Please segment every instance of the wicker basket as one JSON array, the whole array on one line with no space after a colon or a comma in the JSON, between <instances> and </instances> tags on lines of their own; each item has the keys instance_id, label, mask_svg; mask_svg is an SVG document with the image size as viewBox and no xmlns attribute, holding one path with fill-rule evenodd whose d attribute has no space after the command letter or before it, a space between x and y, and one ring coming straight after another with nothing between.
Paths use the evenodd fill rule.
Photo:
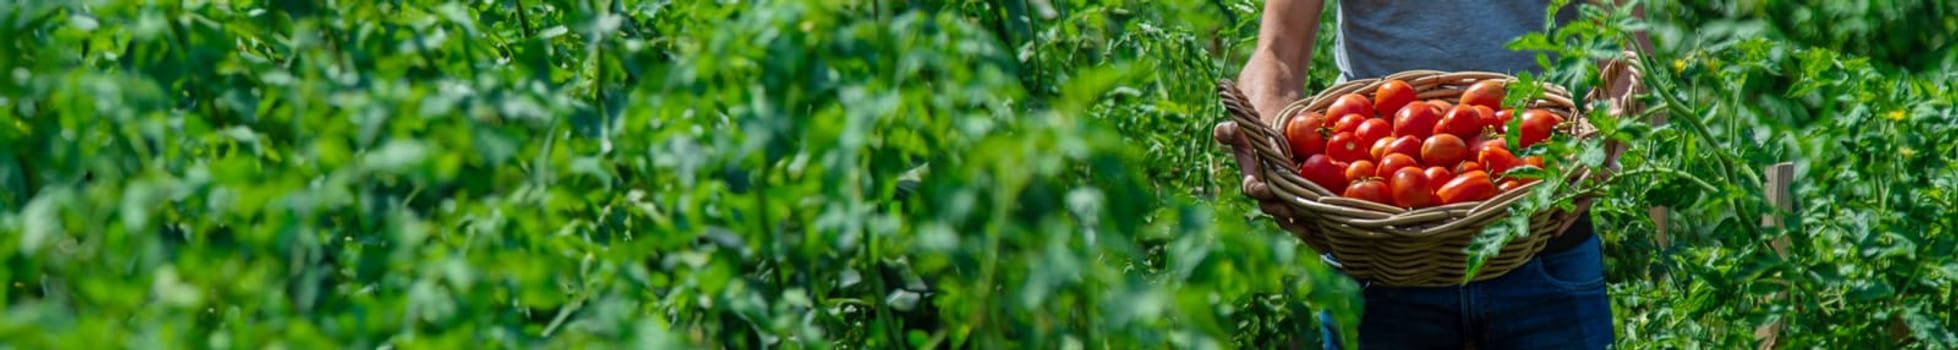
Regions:
<instances>
[{"instance_id":1,"label":"wicker basket","mask_svg":"<svg viewBox=\"0 0 1958 350\"><path fill-rule=\"evenodd\" d=\"M1410 210L1383 204L1342 197L1303 178L1293 170L1297 163L1279 131L1287 120L1307 110L1322 112L1338 97L1352 92L1370 96L1385 81L1399 79L1415 88L1419 100L1440 99L1456 103L1466 86L1485 79L1516 81L1509 75L1484 72L1446 72L1422 70L1402 72L1383 78L1350 81L1333 86L1313 96L1290 104L1268 125L1263 123L1233 82L1225 80L1219 88L1224 105L1254 147L1260 163L1256 168L1275 196L1292 208L1293 219L1312 231L1301 237L1309 246L1332 255L1344 271L1354 278L1390 286L1443 286L1463 284L1469 261L1466 249L1486 226L1508 215L1507 208L1534 188L1549 182L1535 182L1501 193L1486 201L1459 203ZM1543 249L1552 236L1579 217L1561 209L1536 212L1530 219L1530 234L1508 242L1497 256L1488 257L1474 281L1494 279L1522 265ZM1529 105L1556 113L1576 125L1558 132L1588 139L1596 131L1577 111L1569 93L1561 87L1545 84L1544 96ZM1593 173L1587 169L1574 172L1566 181L1581 181Z\"/></svg>"}]
</instances>

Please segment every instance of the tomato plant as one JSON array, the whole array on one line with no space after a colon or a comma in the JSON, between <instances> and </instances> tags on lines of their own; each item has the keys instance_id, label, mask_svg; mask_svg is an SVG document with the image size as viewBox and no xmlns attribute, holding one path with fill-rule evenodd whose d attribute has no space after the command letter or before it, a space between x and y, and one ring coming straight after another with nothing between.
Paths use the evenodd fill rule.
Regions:
<instances>
[{"instance_id":1,"label":"tomato plant","mask_svg":"<svg viewBox=\"0 0 1958 350\"><path fill-rule=\"evenodd\" d=\"M1362 293L1242 195L1244 174L1208 135L1224 114L1215 89L1253 53L1262 6L1256 1L488 1L431 0L314 2L89 0L9 2L0 23L0 261L0 338L9 348L1312 348L1323 310L1352 334ZM1506 48L1543 53L1541 71L1515 72L1518 82L1552 82L1579 96L1600 85L1598 61L1618 58L1634 27L1651 31L1654 46L1629 62L1643 74L1645 113L1616 116L1603 100L1576 101L1598 132L1595 139L1545 142L1465 137L1471 152L1502 149L1546 178L1604 165L1610 140L1627 145L1614 177L1583 183L1541 182L1484 232L1473 251L1496 248L1529 224L1518 214L1574 207L1574 192L1596 194L1590 214L1603 244L1619 348L1759 348L1756 330L1771 323L1780 348L1958 348L1958 216L1958 74L1951 6L1940 1L1793 1L1646 1L1645 20L1590 4L1572 24L1514 39ZM1456 102L1422 100L1394 86L1345 103L1307 130L1358 131L1367 118L1394 118L1385 152L1410 156L1456 104L1477 108L1480 124L1518 137L1531 84L1511 84ZM1278 130L1303 161L1290 170L1341 195L1349 191L1343 160L1371 159L1371 144L1298 148L1290 124ZM1493 193L1498 164L1467 161L1423 170L1440 203ZM1300 94L1318 93L1339 80L1334 54L1337 11L1323 11ZM1789 211L1770 204L1761 167L1794 162ZM1408 134L1393 123L1411 112L1438 118ZM1362 185L1382 203L1393 202L1391 178Z\"/></svg>"}]
</instances>

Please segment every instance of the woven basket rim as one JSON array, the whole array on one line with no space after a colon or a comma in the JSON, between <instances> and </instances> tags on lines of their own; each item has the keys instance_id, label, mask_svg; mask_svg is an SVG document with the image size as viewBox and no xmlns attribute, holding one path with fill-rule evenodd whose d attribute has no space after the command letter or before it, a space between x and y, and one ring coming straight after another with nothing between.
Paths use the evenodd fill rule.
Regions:
<instances>
[{"instance_id":1,"label":"woven basket rim","mask_svg":"<svg viewBox=\"0 0 1958 350\"><path fill-rule=\"evenodd\" d=\"M1264 161L1279 164L1263 164L1267 181L1287 179L1283 185L1271 186L1274 193L1296 206L1320 210L1352 210L1347 214L1358 218L1347 223L1358 227L1379 228L1376 232L1382 235L1403 238L1419 238L1458 228L1459 224L1433 222L1445 218L1452 222L1471 221L1475 218L1506 213L1507 207L1520 199L1534 188L1548 183L1539 181L1523 185L1514 190L1503 192L1488 200L1414 209L1407 209L1383 204L1344 198L1289 171L1294 160L1280 133L1273 132L1265 141L1275 151L1283 156L1283 163L1276 162L1270 157L1259 157ZM1371 96L1371 91L1388 81L1403 80L1416 87L1417 94L1426 95L1431 91L1423 86L1448 84L1465 85L1482 80L1494 79L1514 83L1518 79L1505 74L1479 71L1447 72L1428 70L1404 71L1384 77L1354 80L1338 84L1309 97L1293 102L1266 126L1267 130L1282 130L1282 125L1304 111L1323 111L1340 96L1351 93ZM1580 140L1589 138L1595 131L1573 101L1567 90L1553 84L1538 83L1545 88L1544 97L1531 103L1530 107L1548 110L1575 124L1578 132L1565 132ZM1576 182L1593 175L1589 169L1581 169L1565 181ZM1272 168L1284 170L1270 175ZM1459 93L1459 89L1445 92Z\"/></svg>"},{"instance_id":2,"label":"woven basket rim","mask_svg":"<svg viewBox=\"0 0 1958 350\"><path fill-rule=\"evenodd\" d=\"M1472 238L1486 226L1508 215L1508 208L1540 186L1551 185L1549 181L1535 181L1501 193L1488 200L1411 209L1342 197L1299 176L1293 169L1296 162L1281 132L1283 124L1305 111L1324 111L1337 97L1354 92L1369 97L1383 83L1399 79L1415 87L1418 100L1441 99L1456 102L1465 86L1483 80L1520 81L1515 77L1495 72L1414 70L1377 78L1360 79L1340 83L1290 104L1269 122L1261 120L1233 84L1226 79L1219 88L1227 109L1249 137L1260 164L1255 167L1275 197L1294 209L1292 217L1280 218L1302 222L1313 229L1313 235L1301 237L1310 246L1344 261L1349 257L1368 258L1344 269L1357 278L1371 278L1390 285L1434 286L1465 282L1446 278L1460 275L1461 271L1445 271L1466 255L1460 250L1437 248L1444 242L1461 242ZM1475 280L1485 280L1503 275L1540 251L1554 231L1577 219L1575 214L1553 209L1531 214L1531 234L1509 243L1499 255L1490 258ZM1543 96L1527 104L1527 108L1548 110L1565 118L1570 128L1557 131L1579 140L1591 138L1597 132L1567 89L1541 81ZM1562 181L1576 183L1596 175L1592 169L1579 169ZM1408 266L1430 266L1417 272L1403 269Z\"/></svg>"}]
</instances>

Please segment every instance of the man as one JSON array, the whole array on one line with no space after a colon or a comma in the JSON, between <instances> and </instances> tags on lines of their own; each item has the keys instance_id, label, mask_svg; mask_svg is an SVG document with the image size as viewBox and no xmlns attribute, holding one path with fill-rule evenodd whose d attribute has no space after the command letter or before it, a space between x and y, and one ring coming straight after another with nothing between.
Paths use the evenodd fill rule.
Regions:
<instances>
[{"instance_id":1,"label":"man","mask_svg":"<svg viewBox=\"0 0 1958 350\"><path fill-rule=\"evenodd\" d=\"M1358 341L1365 348L1394 349L1433 348L1536 349L1603 348L1614 342L1612 316L1605 290L1601 252L1589 215L1583 215L1528 263L1496 279L1449 287L1423 288L1386 287L1362 282L1364 307ZM1340 0L1334 52L1341 81L1381 76L1412 69L1516 73L1537 70L1533 52L1509 52L1503 44L1521 35L1542 30L1548 0ZM1307 95L1303 90L1324 3L1320 0L1267 0L1256 47L1237 79L1240 89L1267 122L1288 104ZM1245 176L1242 190L1258 201L1262 210L1276 218L1289 217L1289 208L1277 201L1255 172L1256 156L1231 121L1217 125L1216 138L1231 145ZM1614 62L1604 71L1617 76L1603 94L1612 103L1610 112L1623 116L1633 108L1637 76ZM1279 225L1299 236L1312 234L1300 224L1279 218ZM1559 24L1576 18L1575 6L1557 11ZM1340 347L1329 318L1327 348ZM1613 165L1623 145L1613 145L1609 163ZM1649 40L1639 32L1635 44L1649 49ZM1590 203L1580 203L1579 210L1587 210Z\"/></svg>"}]
</instances>

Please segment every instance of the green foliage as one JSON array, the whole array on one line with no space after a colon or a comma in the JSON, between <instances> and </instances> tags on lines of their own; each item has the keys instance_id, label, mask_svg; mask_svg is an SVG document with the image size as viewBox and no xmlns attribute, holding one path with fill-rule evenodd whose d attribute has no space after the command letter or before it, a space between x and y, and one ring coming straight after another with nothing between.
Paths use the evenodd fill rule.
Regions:
<instances>
[{"instance_id":1,"label":"green foliage","mask_svg":"<svg viewBox=\"0 0 1958 350\"><path fill-rule=\"evenodd\" d=\"M1205 134L1217 108L1209 86L1236 58L1210 56L1215 49L1240 51L1250 26L1214 16L1254 17L1249 3L1173 3L1135 9L1103 5L1000 9L985 1L908 8L880 2L772 1L750 4L681 1L556 2L357 2L315 7L302 3L99 1L9 4L4 23L5 125L0 258L7 260L0 338L21 347L405 347L579 347L588 345L851 348L1028 346L1201 347L1317 344L1316 309L1354 318L1353 288L1275 228L1252 224L1246 203L1213 201L1224 168Z\"/></svg>"},{"instance_id":2,"label":"green foliage","mask_svg":"<svg viewBox=\"0 0 1958 350\"><path fill-rule=\"evenodd\" d=\"M1711 27L1744 26L1772 34L1781 40L1870 58L1902 68L1922 72L1940 72L1958 69L1958 4L1935 0L1772 0L1768 1L1680 1L1680 13L1694 16L1690 21Z\"/></svg>"},{"instance_id":3,"label":"green foliage","mask_svg":"<svg viewBox=\"0 0 1958 350\"><path fill-rule=\"evenodd\" d=\"M1211 84L1236 73L1254 39L1260 3L1246 0L1098 1L544 1L162 2L92 0L0 2L0 21L0 210L0 348L484 347L1123 348L1316 347L1321 310L1350 326L1358 316L1357 290L1237 194L1237 169L1208 135L1223 114ZM1657 32L1661 48L1641 63L1655 92L1646 99L1675 122L1657 127L1592 113L1610 138L1632 142L1621 178L1595 186L1622 346L1631 347L1751 347L1753 325L1784 320L1783 344L1804 347L1955 347L1958 173L1952 72L1897 53L1950 40L1933 32L1859 47L1882 30L1827 38L1768 27L1764 15L1821 6L1770 2L1759 13L1655 3L1650 24L1587 6L1587 23L1517 40L1516 48L1559 53L1541 79L1580 91L1597 85L1595 64L1637 27ZM1781 160L1798 162L1797 208L1780 229L1757 229L1753 213L1769 212L1752 170ZM1333 82L1329 9L1307 89ZM1646 206L1672 206L1673 246L1653 247ZM1920 19L1870 7L1869 23L1921 28ZM1528 149L1526 154L1600 155L1598 143ZM1791 258L1776 258L1761 241L1792 237ZM1547 191L1524 206L1536 210L1570 203Z\"/></svg>"},{"instance_id":4,"label":"green foliage","mask_svg":"<svg viewBox=\"0 0 1958 350\"><path fill-rule=\"evenodd\" d=\"M1654 128L1627 154L1625 168L1641 175L1620 180L1598 215L1618 225L1606 255L1618 257L1612 270L1643 279L1619 284L1613 291L1626 335L1639 347L1666 348L1699 345L1721 348L1753 346L1755 327L1777 321L1784 325L1777 342L1786 347L1958 348L1958 306L1951 273L1958 222L1950 185L1958 175L1951 141L1958 132L1958 92L1952 84L1958 76L1948 69L1912 72L1906 66L1920 61L1896 59L1894 48L1932 49L1929 43L1872 42L1870 47L1840 43L1812 47L1812 32L1759 31L1762 17L1706 17L1691 5L1656 4L1648 11L1659 48L1642 62L1656 112L1669 115L1671 124ZM1760 215L1779 212L1767 204L1758 169L1783 161L1797 165L1791 190L1796 213L1782 213L1776 227L1757 228ZM1670 206L1672 246L1646 247L1645 206ZM1857 17L1858 12L1824 11L1845 17L1840 26L1866 22L1901 26L1889 16ZM1760 9L1767 13L1813 12L1809 5L1771 2ZM1792 243L1785 258L1768 249L1767 240L1786 237ZM1671 277L1657 281L1655 272Z\"/></svg>"}]
</instances>

